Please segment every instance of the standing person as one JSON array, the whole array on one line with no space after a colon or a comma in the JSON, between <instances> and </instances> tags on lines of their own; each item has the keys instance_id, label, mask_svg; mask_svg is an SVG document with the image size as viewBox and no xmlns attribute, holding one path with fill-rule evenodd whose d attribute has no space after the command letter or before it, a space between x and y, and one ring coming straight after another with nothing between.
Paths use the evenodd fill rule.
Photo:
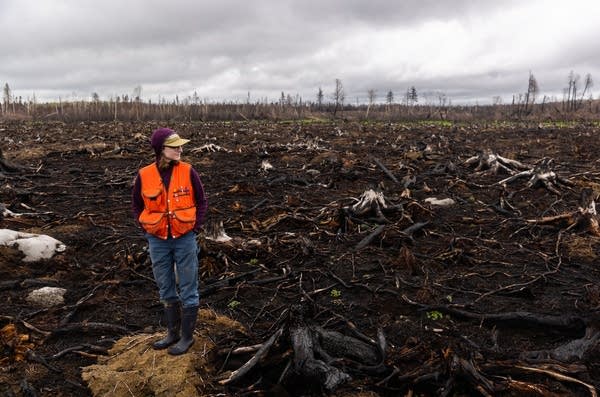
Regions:
<instances>
[{"instance_id":1,"label":"standing person","mask_svg":"<svg viewBox=\"0 0 600 397\"><path fill-rule=\"evenodd\" d=\"M167 325L167 336L153 343L155 349L168 349L168 354L177 355L185 353L194 342L193 333L195 328L199 303L198 280L198 254L199 250L196 237L203 223L207 207L207 202L200 177L191 164L181 161L183 146L190 140L182 139L174 130L167 128L160 128L153 131L150 143L156 155L156 161L140 169L136 177L132 191L132 209L135 218L144 231L149 245L149 251L154 278L158 287L160 300L163 304Z\"/></svg>"}]
</instances>

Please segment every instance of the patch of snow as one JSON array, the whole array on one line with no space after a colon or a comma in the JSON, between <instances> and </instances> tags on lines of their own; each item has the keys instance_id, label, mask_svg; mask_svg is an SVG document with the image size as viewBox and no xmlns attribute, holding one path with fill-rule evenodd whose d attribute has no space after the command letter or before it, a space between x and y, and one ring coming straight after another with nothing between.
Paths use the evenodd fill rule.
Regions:
<instances>
[{"instance_id":1,"label":"patch of snow","mask_svg":"<svg viewBox=\"0 0 600 397\"><path fill-rule=\"evenodd\" d=\"M23 261L26 262L34 262L43 259L49 259L56 253L66 251L66 245L58 240L46 235L26 233L16 231L8 229L0 229L0 245L10 246L16 248L25 254Z\"/></svg>"}]
</instances>

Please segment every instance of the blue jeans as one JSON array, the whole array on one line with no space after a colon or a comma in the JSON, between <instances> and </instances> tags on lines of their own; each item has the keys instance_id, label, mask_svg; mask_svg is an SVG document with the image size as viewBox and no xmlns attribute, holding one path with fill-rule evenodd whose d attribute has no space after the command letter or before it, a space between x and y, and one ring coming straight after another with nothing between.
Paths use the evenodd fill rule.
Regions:
<instances>
[{"instance_id":1,"label":"blue jeans","mask_svg":"<svg viewBox=\"0 0 600 397\"><path fill-rule=\"evenodd\" d=\"M194 232L190 232L176 239L169 237L166 241L147 233L145 235L148 241L153 274L159 290L159 300L165 304L180 301L183 307L199 306L198 277L198 257L199 249ZM175 272L177 272L178 283L177 284Z\"/></svg>"}]
</instances>

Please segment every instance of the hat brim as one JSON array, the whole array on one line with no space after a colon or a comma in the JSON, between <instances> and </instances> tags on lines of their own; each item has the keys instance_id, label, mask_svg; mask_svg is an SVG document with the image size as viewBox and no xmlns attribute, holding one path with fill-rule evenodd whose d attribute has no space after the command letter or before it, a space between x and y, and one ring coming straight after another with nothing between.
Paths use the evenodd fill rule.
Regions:
<instances>
[{"instance_id":1,"label":"hat brim","mask_svg":"<svg viewBox=\"0 0 600 397\"><path fill-rule=\"evenodd\" d=\"M178 147L188 143L191 140L187 139L180 138L178 134L174 134L166 138L163 145L166 146Z\"/></svg>"}]
</instances>

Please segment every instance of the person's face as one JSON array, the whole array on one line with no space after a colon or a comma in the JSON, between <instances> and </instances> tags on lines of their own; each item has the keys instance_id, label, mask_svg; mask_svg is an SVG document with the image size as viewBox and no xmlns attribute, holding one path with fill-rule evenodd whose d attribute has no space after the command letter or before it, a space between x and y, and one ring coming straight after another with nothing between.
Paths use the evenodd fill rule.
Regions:
<instances>
[{"instance_id":1,"label":"person's face","mask_svg":"<svg viewBox=\"0 0 600 397\"><path fill-rule=\"evenodd\" d=\"M173 146L164 146L163 149L162 153L165 158L169 160L173 160L178 161L181 159L181 154L183 150L183 146L171 147Z\"/></svg>"}]
</instances>

